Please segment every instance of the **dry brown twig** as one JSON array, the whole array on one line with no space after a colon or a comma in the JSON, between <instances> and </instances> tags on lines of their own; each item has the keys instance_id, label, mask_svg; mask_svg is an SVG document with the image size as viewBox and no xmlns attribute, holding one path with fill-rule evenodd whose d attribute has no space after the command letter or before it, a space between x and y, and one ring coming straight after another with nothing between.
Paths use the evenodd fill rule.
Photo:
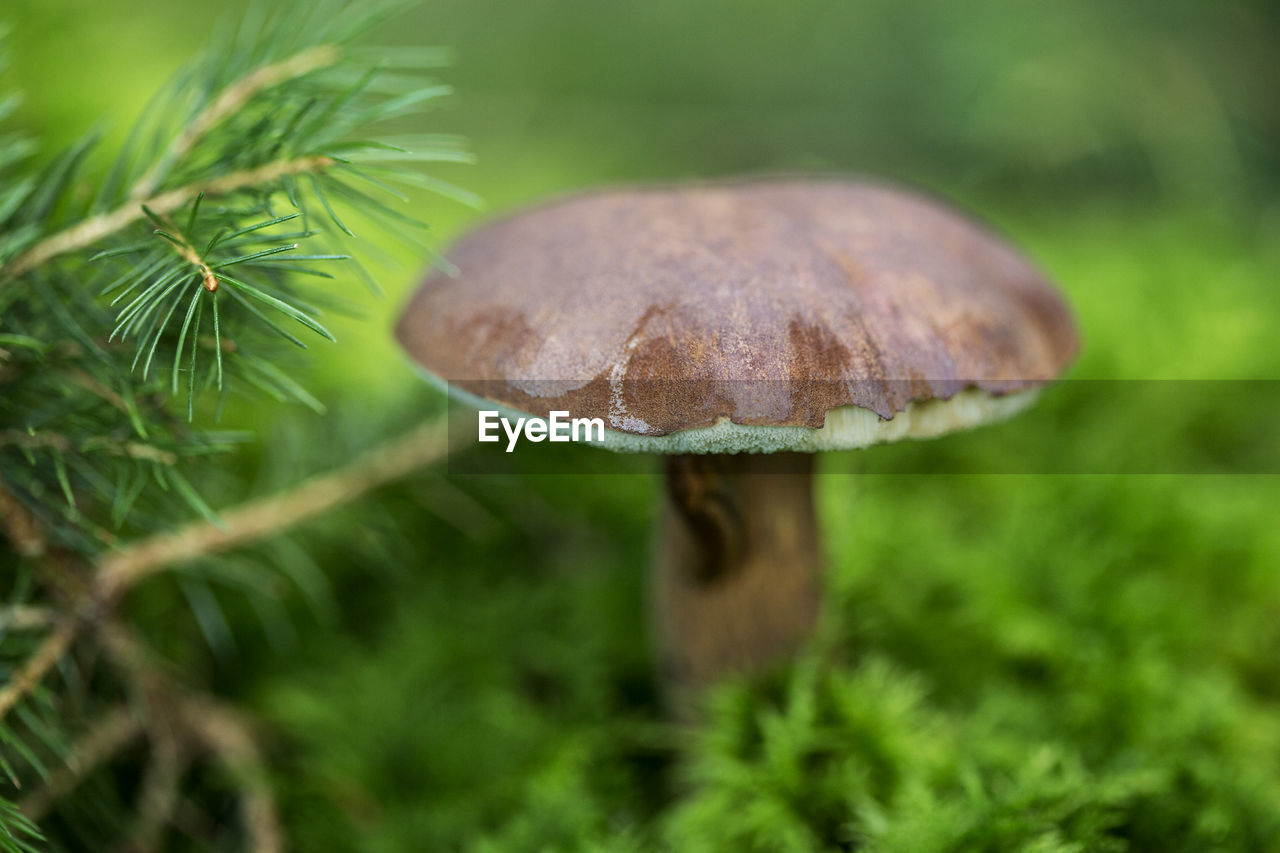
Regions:
<instances>
[{"instance_id":1,"label":"dry brown twig","mask_svg":"<svg viewBox=\"0 0 1280 853\"><path fill-rule=\"evenodd\" d=\"M208 750L216 756L242 785L241 814L249 839L249 849L255 853L279 853L285 846L274 797L269 786L265 764L249 728L232 709L217 704L205 704L191 710L190 721L196 734Z\"/></svg>"},{"instance_id":2,"label":"dry brown twig","mask_svg":"<svg viewBox=\"0 0 1280 853\"><path fill-rule=\"evenodd\" d=\"M138 823L133 833L132 847L140 852L160 849L164 835L164 830L171 822L178 804L181 779L188 765L188 758L178 737L171 733L151 737L151 749L140 787L137 803Z\"/></svg>"},{"instance_id":3,"label":"dry brown twig","mask_svg":"<svg viewBox=\"0 0 1280 853\"><path fill-rule=\"evenodd\" d=\"M171 753L159 756L155 778L149 778L144 784L139 842L158 842L158 832L169 822L177 803L177 782L185 765L193 755L203 752L222 764L240 785L242 818L252 853L279 853L285 847L274 798L267 782L266 766L250 726L235 710L207 694L183 687L167 674L145 646L125 626L109 620L99 630L108 656L147 698L151 714L158 726L157 744Z\"/></svg>"},{"instance_id":4,"label":"dry brown twig","mask_svg":"<svg viewBox=\"0 0 1280 853\"><path fill-rule=\"evenodd\" d=\"M29 819L38 820L95 769L132 744L141 734L147 734L151 745L150 759L139 792L139 817L133 844L139 851L157 848L178 804L178 785L186 768L198 754L205 754L222 764L241 786L241 812L251 852L278 853L285 847L274 799L268 786L265 764L249 725L236 711L210 696L182 686L166 673L141 642L124 625L108 620L98 626L104 650L134 692L145 698L145 717L128 707L117 708L93 724L72 749L65 764L19 805Z\"/></svg>"},{"instance_id":5,"label":"dry brown twig","mask_svg":"<svg viewBox=\"0 0 1280 853\"><path fill-rule=\"evenodd\" d=\"M146 719L129 707L117 708L93 724L72 749L67 762L19 805L29 819L37 820L97 768L146 733L151 743L150 759L139 792L139 817L132 847L140 850L157 849L178 805L178 787L183 773L194 757L203 752L222 764L241 784L241 813L253 853L277 853L285 848L274 800L266 782L266 768L249 725L235 711L212 697L181 686L169 676L131 632L120 624L109 620L99 627L105 651L135 692L145 697Z\"/></svg>"},{"instance_id":6,"label":"dry brown twig","mask_svg":"<svg viewBox=\"0 0 1280 853\"><path fill-rule=\"evenodd\" d=\"M5 487L0 479L0 526L9 542L20 555L29 558L37 558L43 556L46 550L46 543L42 528L38 521L20 500Z\"/></svg>"}]
</instances>

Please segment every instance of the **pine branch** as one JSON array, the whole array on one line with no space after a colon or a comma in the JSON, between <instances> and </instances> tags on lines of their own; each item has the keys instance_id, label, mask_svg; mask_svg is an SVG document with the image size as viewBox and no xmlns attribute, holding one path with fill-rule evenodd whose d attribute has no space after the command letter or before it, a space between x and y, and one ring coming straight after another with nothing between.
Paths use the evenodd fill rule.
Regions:
<instances>
[{"instance_id":1,"label":"pine branch","mask_svg":"<svg viewBox=\"0 0 1280 853\"><path fill-rule=\"evenodd\" d=\"M107 556L100 564L99 577L109 596L129 588L154 573L179 563L231 549L283 531L343 504L356 500L369 491L439 461L447 451L447 427L431 422L369 453L347 466L314 478L282 494L251 502L222 514L218 522L197 522L179 530L129 545Z\"/></svg>"},{"instance_id":2,"label":"pine branch","mask_svg":"<svg viewBox=\"0 0 1280 853\"><path fill-rule=\"evenodd\" d=\"M141 722L132 709L122 707L113 709L90 726L86 733L74 744L64 765L43 782L40 788L22 800L18 807L30 820L39 821L61 799L69 793L94 770L131 744L143 731Z\"/></svg>"},{"instance_id":3,"label":"pine branch","mask_svg":"<svg viewBox=\"0 0 1280 853\"><path fill-rule=\"evenodd\" d=\"M191 152L197 141L220 122L240 109L258 92L336 63L341 55L338 45L326 44L307 49L283 61L257 68L228 87L188 124L154 165L138 180L129 193L130 201L141 202L154 192L167 169Z\"/></svg>"},{"instance_id":4,"label":"pine branch","mask_svg":"<svg viewBox=\"0 0 1280 853\"><path fill-rule=\"evenodd\" d=\"M249 20L232 40L183 75L140 126L86 206L78 171L93 142L89 138L56 157L41 174L24 175L27 148L0 145L0 171L0 461L8 494L91 554L122 525L146 518L151 529L162 529L176 505L200 516L209 512L188 478L189 458L228 444L217 435L173 422L168 400L186 391L186 421L195 422L197 397L214 391L224 400L231 382L244 383L274 399L324 409L291 373L279 344L307 348L306 331L332 341L321 313L338 302L317 289L318 280L336 278L322 267L342 264L378 289L349 252L334 250L352 231L344 220L350 209L383 221L389 234L419 223L365 192L367 186L407 201L391 184L400 180L469 201L464 193L409 169L420 163L467 160L458 140L441 135L374 141L366 137L381 122L413 116L450 90L400 72L439 65L439 51L401 51L384 60L343 43L386 11L381 4L329 3L323 8L301 1ZM142 484L148 477L183 500L155 500ZM279 216L273 209L284 201L298 212ZM326 241L319 250L298 250L314 241ZM301 230L280 233L297 218Z\"/></svg>"},{"instance_id":5,"label":"pine branch","mask_svg":"<svg viewBox=\"0 0 1280 853\"><path fill-rule=\"evenodd\" d=\"M145 769L137 802L138 824L132 834L135 848L141 853L158 849L163 838L163 830L171 820L177 805L180 783L188 762L178 738L165 725L165 733L153 736L151 754Z\"/></svg>"},{"instance_id":6,"label":"pine branch","mask_svg":"<svg viewBox=\"0 0 1280 853\"><path fill-rule=\"evenodd\" d=\"M373 218L394 234L418 222L368 192L408 201L391 184L418 186L467 203L475 199L436 178L410 171L425 163L468 161L459 140L442 135L377 140L380 123L417 116L450 89L403 72L438 66L439 51L401 51L388 60L348 43L387 9L383 3L293 0L247 18L239 32L177 78L138 126L106 174L90 181L81 173L95 140L90 136L35 168L40 145L0 129L0 534L12 547L11 603L0 610L0 637L7 659L18 661L0 692L0 772L13 779L57 768L26 805L39 814L137 736L111 711L78 741L66 734L83 715L62 702L75 693L79 640L98 640L132 692L160 696L173 711L176 763L155 720L141 721L152 747L133 843L159 846L177 801L175 788L190 758L211 755L240 777L245 827L259 850L279 850L281 834L253 739L235 713L158 673L124 622L123 598L135 585L185 561L221 553L277 534L439 459L446 453L444 427L427 425L349 464L278 495L246 503L217 519L196 490L198 458L229 448L237 437L200 426L194 400L205 391L225 395L233 378L276 400L322 407L290 373L281 343L305 348L300 327L332 341L319 317L337 301L318 287L341 264L375 286L346 249L349 212ZM0 798L0 850L19 851L39 833ZM68 690L56 690L47 676L65 660ZM186 420L172 410L182 385L186 392ZM13 102L0 96L0 122ZM115 694L97 708L117 708Z\"/></svg>"},{"instance_id":7,"label":"pine branch","mask_svg":"<svg viewBox=\"0 0 1280 853\"><path fill-rule=\"evenodd\" d=\"M35 651L0 690L0 719L4 718L26 695L36 688L45 675L59 662L70 647L79 630L81 620L77 618L64 618L42 642Z\"/></svg>"},{"instance_id":8,"label":"pine branch","mask_svg":"<svg viewBox=\"0 0 1280 853\"><path fill-rule=\"evenodd\" d=\"M273 793L267 781L269 774L249 727L235 711L221 704L205 701L191 704L187 713L187 720L193 731L210 752L216 756L232 775L240 780L242 792L241 801L242 818L248 836L247 847L251 853L279 853L285 849L284 838Z\"/></svg>"},{"instance_id":9,"label":"pine branch","mask_svg":"<svg viewBox=\"0 0 1280 853\"><path fill-rule=\"evenodd\" d=\"M248 838L248 849L254 853L278 853L284 849L283 836L273 794L267 782L268 772L250 727L236 711L210 696L179 685L153 659L149 651L128 628L109 620L100 629L104 647L112 660L133 682L136 688L145 691L154 707L153 714L162 714L170 730L163 736L177 739L172 745L180 752L198 748L210 754L240 781L242 818ZM163 791L155 791L156 805L163 811L166 806ZM157 817L143 813L144 819Z\"/></svg>"},{"instance_id":10,"label":"pine branch","mask_svg":"<svg viewBox=\"0 0 1280 853\"><path fill-rule=\"evenodd\" d=\"M314 155L270 163L251 169L184 186L145 199L140 202L129 202L114 210L85 220L38 243L0 270L0 286L7 284L24 274L62 255L99 245L107 238L144 219L146 207L160 215L172 214L201 195L212 197L227 195L242 190L269 184L287 176L320 172L337 162L328 156Z\"/></svg>"},{"instance_id":11,"label":"pine branch","mask_svg":"<svg viewBox=\"0 0 1280 853\"><path fill-rule=\"evenodd\" d=\"M176 454L136 441L116 441L106 437L96 437L80 445L65 436L46 433L9 430L0 432L0 447L12 446L30 449L52 449L65 452L76 451L88 453L98 452L172 465L177 462Z\"/></svg>"},{"instance_id":12,"label":"pine branch","mask_svg":"<svg viewBox=\"0 0 1280 853\"><path fill-rule=\"evenodd\" d=\"M0 611L0 631L29 631L46 629L58 621L59 615L55 609L26 605L13 605Z\"/></svg>"},{"instance_id":13,"label":"pine branch","mask_svg":"<svg viewBox=\"0 0 1280 853\"><path fill-rule=\"evenodd\" d=\"M171 242L172 247L178 256L195 268L207 292L216 292L219 285L218 278L206 261L197 251L189 238L168 217L156 214L152 211L153 216L157 216L170 234L176 239ZM197 202L203 199L198 195Z\"/></svg>"},{"instance_id":14,"label":"pine branch","mask_svg":"<svg viewBox=\"0 0 1280 853\"><path fill-rule=\"evenodd\" d=\"M195 558L208 556L279 534L303 522L363 496L371 490L411 474L442 459L447 451L447 426L430 422L368 453L346 466L313 478L281 494L249 502L222 514L219 520L194 523L183 528L126 546L104 558L98 565L89 591L45 639L0 693L0 721L31 691L66 653L82 627L110 608L130 587L162 570Z\"/></svg>"},{"instance_id":15,"label":"pine branch","mask_svg":"<svg viewBox=\"0 0 1280 853\"><path fill-rule=\"evenodd\" d=\"M0 479L0 523L9 542L20 555L30 558L42 556L46 550L46 540L42 527L25 505L14 496L10 490L6 488L4 482Z\"/></svg>"}]
</instances>

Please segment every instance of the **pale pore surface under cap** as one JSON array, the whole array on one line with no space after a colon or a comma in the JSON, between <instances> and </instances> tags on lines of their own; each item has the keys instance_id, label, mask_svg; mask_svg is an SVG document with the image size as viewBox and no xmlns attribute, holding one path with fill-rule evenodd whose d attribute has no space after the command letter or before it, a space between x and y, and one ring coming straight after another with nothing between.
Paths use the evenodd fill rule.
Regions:
<instances>
[{"instance_id":1,"label":"pale pore surface under cap","mask_svg":"<svg viewBox=\"0 0 1280 853\"><path fill-rule=\"evenodd\" d=\"M711 426L688 429L661 436L640 435L606 428L602 441L581 442L616 452L662 454L734 454L738 453L811 452L855 449L907 439L925 439L1004 420L1031 406L1042 389L1034 388L996 396L976 388L968 388L947 399L936 398L911 402L891 419L882 419L875 411L857 406L846 406L828 410L823 428L737 424L725 418ZM421 371L432 383L445 388L454 399L477 410L496 411L512 421L535 416L477 396L452 385L447 385L429 372Z\"/></svg>"}]
</instances>

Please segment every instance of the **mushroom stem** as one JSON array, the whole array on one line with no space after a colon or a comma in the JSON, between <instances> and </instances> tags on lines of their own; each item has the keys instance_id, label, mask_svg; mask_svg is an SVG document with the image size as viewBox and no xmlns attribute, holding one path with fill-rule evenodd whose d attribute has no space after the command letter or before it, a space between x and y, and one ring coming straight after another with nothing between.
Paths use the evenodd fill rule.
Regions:
<instances>
[{"instance_id":1,"label":"mushroom stem","mask_svg":"<svg viewBox=\"0 0 1280 853\"><path fill-rule=\"evenodd\" d=\"M818 608L818 574L821 558L813 498L813 456L803 453L669 456L654 576L655 619L663 672L675 688L698 688L730 672L750 672L794 650L812 630Z\"/></svg>"}]
</instances>

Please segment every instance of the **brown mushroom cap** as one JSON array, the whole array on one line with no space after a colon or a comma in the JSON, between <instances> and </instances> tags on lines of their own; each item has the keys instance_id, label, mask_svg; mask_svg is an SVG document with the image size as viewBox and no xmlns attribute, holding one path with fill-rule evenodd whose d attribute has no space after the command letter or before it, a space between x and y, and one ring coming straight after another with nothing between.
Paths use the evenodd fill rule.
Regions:
<instances>
[{"instance_id":1,"label":"brown mushroom cap","mask_svg":"<svg viewBox=\"0 0 1280 853\"><path fill-rule=\"evenodd\" d=\"M465 395L539 417L555 410L604 419L619 449L695 452L850 447L908 435L930 435L1000 417L1030 402L1024 391L1057 377L1079 346L1069 309L1046 278L997 237L935 201L896 188L834 179L775 179L721 184L616 190L568 197L495 222L468 235L448 254L459 273L433 272L413 297L396 330L401 344L420 366Z\"/></svg>"}]
</instances>

